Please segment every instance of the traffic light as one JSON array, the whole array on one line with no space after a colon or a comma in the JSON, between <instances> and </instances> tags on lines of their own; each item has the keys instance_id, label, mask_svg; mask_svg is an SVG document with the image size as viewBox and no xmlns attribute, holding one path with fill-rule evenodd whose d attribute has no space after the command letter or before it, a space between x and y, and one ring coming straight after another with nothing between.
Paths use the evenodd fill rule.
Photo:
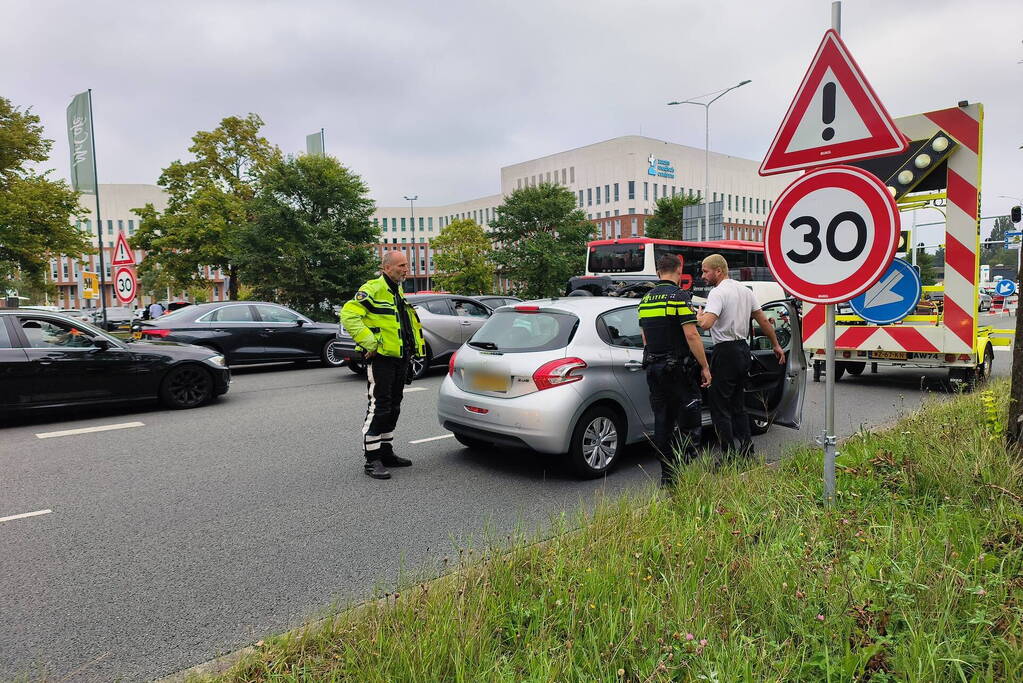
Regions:
<instances>
[{"instance_id":1,"label":"traffic light","mask_svg":"<svg viewBox=\"0 0 1023 683\"><path fill-rule=\"evenodd\" d=\"M910 230L904 230L899 232L899 240L897 249L897 253L908 253L910 248Z\"/></svg>"},{"instance_id":2,"label":"traffic light","mask_svg":"<svg viewBox=\"0 0 1023 683\"><path fill-rule=\"evenodd\" d=\"M1013 223L1020 223L1023 216L1021 216L1021 206L1016 206L1011 207L1010 216Z\"/></svg>"}]
</instances>

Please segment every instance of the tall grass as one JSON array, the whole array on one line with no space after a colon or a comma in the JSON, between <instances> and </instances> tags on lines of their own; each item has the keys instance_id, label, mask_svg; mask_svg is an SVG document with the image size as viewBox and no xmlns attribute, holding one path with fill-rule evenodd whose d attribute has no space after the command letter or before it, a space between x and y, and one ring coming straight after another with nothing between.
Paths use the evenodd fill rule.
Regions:
<instances>
[{"instance_id":1,"label":"tall grass","mask_svg":"<svg viewBox=\"0 0 1023 683\"><path fill-rule=\"evenodd\" d=\"M713 472L699 465L686 472L671 496L626 497L599 505L577 530L529 545L524 537L510 552L492 551L437 582L410 585L387 598L300 632L268 639L224 677L229 680L476 681L843 680L1023 680L1023 469L996 436L1004 420L1006 383L998 383L987 393L931 404L884 433L862 433L844 443L839 457L838 502L831 511L822 507L820 450L800 448L775 468Z\"/></svg>"}]
</instances>

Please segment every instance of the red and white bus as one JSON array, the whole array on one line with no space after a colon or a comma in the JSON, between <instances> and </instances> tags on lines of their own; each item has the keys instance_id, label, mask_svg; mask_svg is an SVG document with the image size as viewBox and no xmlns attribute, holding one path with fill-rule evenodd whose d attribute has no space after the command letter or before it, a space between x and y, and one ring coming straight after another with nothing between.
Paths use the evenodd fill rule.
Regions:
<instances>
[{"instance_id":1,"label":"red and white bus","mask_svg":"<svg viewBox=\"0 0 1023 683\"><path fill-rule=\"evenodd\" d=\"M710 288L701 278L701 264L703 259L712 254L721 254L728 262L731 276L741 281L775 281L765 261L763 242L735 240L693 242L636 237L593 241L588 242L586 272L584 276L572 278L568 290L585 289L594 294L604 294L617 283L657 279L655 264L660 255L669 254L679 257L683 262L682 288L691 290L695 296L706 296Z\"/></svg>"}]
</instances>

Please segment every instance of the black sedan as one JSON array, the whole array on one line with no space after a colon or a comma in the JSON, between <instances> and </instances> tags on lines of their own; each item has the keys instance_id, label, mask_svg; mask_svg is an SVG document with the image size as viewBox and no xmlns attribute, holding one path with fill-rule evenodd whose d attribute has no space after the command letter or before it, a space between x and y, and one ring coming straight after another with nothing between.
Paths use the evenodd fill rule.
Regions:
<instances>
[{"instance_id":1,"label":"black sedan","mask_svg":"<svg viewBox=\"0 0 1023 683\"><path fill-rule=\"evenodd\" d=\"M338 324L317 323L290 309L274 303L233 301L192 305L151 320L137 320L132 325L133 337L137 339L174 341L204 346L224 355L229 365L270 362L318 360L327 367L340 367L345 361L335 348Z\"/></svg>"},{"instance_id":2,"label":"black sedan","mask_svg":"<svg viewBox=\"0 0 1023 683\"><path fill-rule=\"evenodd\" d=\"M92 325L55 313L14 309L0 311L0 406L0 414L23 409L158 399L171 408L190 408L199 406L226 392L230 383L230 373L223 356L204 348L171 343L128 343L110 336Z\"/></svg>"}]
</instances>

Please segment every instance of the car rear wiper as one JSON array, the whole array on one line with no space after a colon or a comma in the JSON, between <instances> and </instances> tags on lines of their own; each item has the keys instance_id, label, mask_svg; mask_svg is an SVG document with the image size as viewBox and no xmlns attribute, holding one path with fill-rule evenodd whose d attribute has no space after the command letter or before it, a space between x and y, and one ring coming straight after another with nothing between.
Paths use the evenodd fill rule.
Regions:
<instances>
[{"instance_id":1,"label":"car rear wiper","mask_svg":"<svg viewBox=\"0 0 1023 683\"><path fill-rule=\"evenodd\" d=\"M498 347L495 343L487 341L470 341L467 345L472 347L487 350L498 350Z\"/></svg>"}]
</instances>

